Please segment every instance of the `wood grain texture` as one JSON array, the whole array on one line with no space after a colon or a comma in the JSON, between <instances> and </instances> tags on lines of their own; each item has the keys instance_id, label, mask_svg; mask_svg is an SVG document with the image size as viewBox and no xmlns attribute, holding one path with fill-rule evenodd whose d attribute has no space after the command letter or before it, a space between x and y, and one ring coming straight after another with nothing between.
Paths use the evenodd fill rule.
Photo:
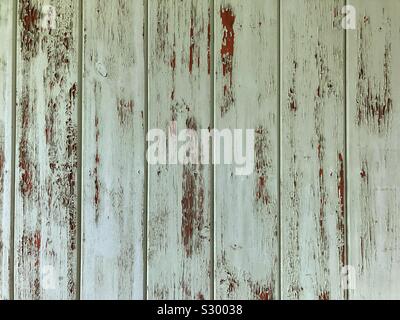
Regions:
<instances>
[{"instance_id":1,"label":"wood grain texture","mask_svg":"<svg viewBox=\"0 0 400 320\"><path fill-rule=\"evenodd\" d=\"M77 134L78 56L79 26L79 0L54 0L50 1L32 0L18 0L17 55L16 156L15 225L15 299L74 299L77 295L77 167L78 161ZM54 26L46 19L51 9L56 13Z\"/></svg>"},{"instance_id":2,"label":"wood grain texture","mask_svg":"<svg viewBox=\"0 0 400 320\"><path fill-rule=\"evenodd\" d=\"M348 175L349 187L349 254L349 264L356 269L356 288L350 292L350 299L399 299L400 267L400 222L399 218L400 202L399 192L400 176L398 169L400 158L399 140L400 106L400 62L398 58L400 53L400 23L399 18L400 2L395 0L377 1L356 1L351 2L357 11L357 30L349 31L347 39L348 55L347 81L348 95L348 133L349 171Z\"/></svg>"},{"instance_id":3,"label":"wood grain texture","mask_svg":"<svg viewBox=\"0 0 400 320\"><path fill-rule=\"evenodd\" d=\"M341 287L341 269L346 264L345 237L346 228L345 205L345 178L344 67L344 31L341 26L341 9L344 2L335 0L319 1L306 0L296 1L283 0L281 4L281 46L282 72L281 85L281 180L282 276L282 299L340 299L344 297L344 292Z\"/></svg>"},{"instance_id":4,"label":"wood grain texture","mask_svg":"<svg viewBox=\"0 0 400 320\"><path fill-rule=\"evenodd\" d=\"M12 265L11 256L11 182L12 148L12 103L13 55L13 41L12 37L13 33L13 17L14 13L12 0L0 1L0 38L2 42L0 49L0 148L0 300L5 300L10 298L11 272Z\"/></svg>"},{"instance_id":5,"label":"wood grain texture","mask_svg":"<svg viewBox=\"0 0 400 320\"><path fill-rule=\"evenodd\" d=\"M145 137L144 130L145 83L144 68L144 18L145 10L143 1L121 0L117 2L105 0L84 1L84 69L83 92L83 210L82 291L82 299L142 299L144 295L144 262L143 258L144 220Z\"/></svg>"},{"instance_id":6,"label":"wood grain texture","mask_svg":"<svg viewBox=\"0 0 400 320\"><path fill-rule=\"evenodd\" d=\"M211 297L211 245L210 240L211 166L194 164L182 165L159 165L149 166L148 215L148 299L206 299ZM183 129L201 130L209 128L211 121L210 47L211 43L211 15L209 1L200 1L158 0L149 2L149 129L157 128L164 131L178 134Z\"/></svg>"},{"instance_id":7,"label":"wood grain texture","mask_svg":"<svg viewBox=\"0 0 400 320\"><path fill-rule=\"evenodd\" d=\"M244 129L242 138L245 142L246 129L255 129L254 147L255 153L254 171L248 176L236 176L236 165L216 165L215 170L215 289L217 299L279 299L279 213L278 190L278 127L279 123L278 108L279 77L278 70L279 29L278 20L278 0L260 0L254 1L232 0L224 1L220 0L215 3L215 125L217 129Z\"/></svg>"}]
</instances>

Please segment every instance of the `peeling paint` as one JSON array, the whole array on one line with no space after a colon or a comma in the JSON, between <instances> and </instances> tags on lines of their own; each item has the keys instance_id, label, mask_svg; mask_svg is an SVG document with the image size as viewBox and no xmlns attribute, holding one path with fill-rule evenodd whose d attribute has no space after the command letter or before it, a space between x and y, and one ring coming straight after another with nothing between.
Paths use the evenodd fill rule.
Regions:
<instances>
[{"instance_id":1,"label":"peeling paint","mask_svg":"<svg viewBox=\"0 0 400 320\"><path fill-rule=\"evenodd\" d=\"M223 91L224 101L221 107L221 116L223 116L227 113L234 102L234 94L232 90L233 84L233 64L234 60L235 40L235 33L234 26L236 19L236 17L233 12L232 8L229 7L225 8L221 7L220 12L221 21L224 31L222 43L220 53L221 54L222 68L223 75L225 79L224 82Z\"/></svg>"}]
</instances>

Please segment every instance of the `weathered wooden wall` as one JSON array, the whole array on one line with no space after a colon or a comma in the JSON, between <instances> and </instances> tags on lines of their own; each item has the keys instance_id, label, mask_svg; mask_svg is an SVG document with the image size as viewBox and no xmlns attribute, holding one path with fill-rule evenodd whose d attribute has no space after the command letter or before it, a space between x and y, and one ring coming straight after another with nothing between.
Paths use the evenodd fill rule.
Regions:
<instances>
[{"instance_id":1,"label":"weathered wooden wall","mask_svg":"<svg viewBox=\"0 0 400 320\"><path fill-rule=\"evenodd\" d=\"M342 28L344 0L1 0L0 5L0 221L0 299L317 299L400 298L400 201L398 196L400 151L397 146L400 135L400 61L400 1L394 0L348 2L356 9L356 30ZM149 165L146 159L148 129L162 129L173 137L185 128L200 133L200 129L255 129L253 173L246 176L235 175L236 165L176 164ZM356 279L348 288L346 271ZM176 157L169 153L167 161Z\"/></svg>"}]
</instances>

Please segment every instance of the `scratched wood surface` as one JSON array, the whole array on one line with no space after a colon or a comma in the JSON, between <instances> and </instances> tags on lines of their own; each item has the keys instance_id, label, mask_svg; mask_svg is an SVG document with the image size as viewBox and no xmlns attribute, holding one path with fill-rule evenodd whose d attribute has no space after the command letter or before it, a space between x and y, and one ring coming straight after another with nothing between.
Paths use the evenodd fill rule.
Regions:
<instances>
[{"instance_id":1,"label":"scratched wood surface","mask_svg":"<svg viewBox=\"0 0 400 320\"><path fill-rule=\"evenodd\" d=\"M344 79L345 71L344 58L344 32L341 26L341 9L344 1L329 0L323 1L303 0L299 1L282 1L281 16L281 59L282 63L281 94L281 175L282 285L282 299L343 299L343 291L341 287L341 269L346 263L345 240L346 225L345 212L345 166Z\"/></svg>"},{"instance_id":2,"label":"scratched wood surface","mask_svg":"<svg viewBox=\"0 0 400 320\"><path fill-rule=\"evenodd\" d=\"M15 257L14 261L15 275L15 299L71 299L77 296L77 226L78 219L77 196L77 170L78 160L77 135L78 55L79 29L79 0L56 0L50 1L28 0L18 0L16 117L15 206ZM51 11L56 13L55 25L50 22Z\"/></svg>"},{"instance_id":3,"label":"scratched wood surface","mask_svg":"<svg viewBox=\"0 0 400 320\"><path fill-rule=\"evenodd\" d=\"M237 175L238 164L228 165L215 165L215 285L216 299L278 299L280 295L279 290L279 244L278 159L278 94L279 90L278 59L278 29L278 1L274 0L263 1L223 0L215 2L215 127L220 130L227 129L255 129L254 150L254 167L244 176Z\"/></svg>"},{"instance_id":4,"label":"scratched wood surface","mask_svg":"<svg viewBox=\"0 0 400 320\"><path fill-rule=\"evenodd\" d=\"M84 45L83 112L83 193L82 228L83 232L82 251L82 299L142 299L144 283L144 255L143 251L144 229L144 176L145 117L144 112L145 93L144 58L144 19L145 9L143 1L122 0L117 3L106 0L84 1Z\"/></svg>"},{"instance_id":5,"label":"scratched wood surface","mask_svg":"<svg viewBox=\"0 0 400 320\"><path fill-rule=\"evenodd\" d=\"M211 206L211 166L194 164L180 165L160 165L149 166L148 215L148 298L153 299L206 299L211 297L211 230L210 226ZM208 129L211 124L211 59L210 55L211 37L211 10L209 1L197 1L159 0L149 1L149 129L158 128L170 133L171 139L183 129L193 130L199 133L201 129ZM167 158L174 158L172 151Z\"/></svg>"},{"instance_id":6,"label":"scratched wood surface","mask_svg":"<svg viewBox=\"0 0 400 320\"><path fill-rule=\"evenodd\" d=\"M13 4L12 0L0 1L0 38L2 42L0 49L0 148L0 300L10 299L10 286L12 262L10 260L12 256L11 251L11 167L12 163L11 159L12 151L12 72L13 66L12 62L13 34Z\"/></svg>"},{"instance_id":7,"label":"scratched wood surface","mask_svg":"<svg viewBox=\"0 0 400 320\"><path fill-rule=\"evenodd\" d=\"M348 91L348 136L349 170L348 174L349 188L349 251L349 264L355 268L356 279L355 290L350 291L350 299L400 299L399 285L400 281L400 222L399 218L400 200L399 194L400 176L398 169L400 158L399 140L400 134L400 90L400 62L398 58L400 53L400 23L399 18L400 2L395 0L377 1L357 1L351 3L357 8L357 29L348 33L348 75L347 87Z\"/></svg>"}]
</instances>

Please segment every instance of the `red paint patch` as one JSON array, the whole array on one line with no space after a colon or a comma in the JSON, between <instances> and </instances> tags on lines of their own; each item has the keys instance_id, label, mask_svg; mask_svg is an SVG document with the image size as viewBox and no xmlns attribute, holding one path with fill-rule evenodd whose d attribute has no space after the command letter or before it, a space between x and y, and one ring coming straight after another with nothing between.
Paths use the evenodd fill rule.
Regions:
<instances>
[{"instance_id":1,"label":"red paint patch","mask_svg":"<svg viewBox=\"0 0 400 320\"><path fill-rule=\"evenodd\" d=\"M32 4L30 0L20 0L20 8L19 18L22 24L21 39L21 50L23 58L24 59L29 61L32 57L36 56L38 52L40 39L39 37L39 33L41 14L38 8Z\"/></svg>"},{"instance_id":2,"label":"red paint patch","mask_svg":"<svg viewBox=\"0 0 400 320\"><path fill-rule=\"evenodd\" d=\"M345 178L344 159L343 155L340 153L338 157L339 157L339 165L338 188L338 193L340 205L340 214L338 218L338 227L340 234L344 235L346 231L345 228ZM342 266L346 265L346 254L344 245L343 244L340 248L340 259Z\"/></svg>"},{"instance_id":3,"label":"red paint patch","mask_svg":"<svg viewBox=\"0 0 400 320\"><path fill-rule=\"evenodd\" d=\"M268 291L264 291L260 292L258 296L259 296L260 300L273 300L273 295L271 291L269 289Z\"/></svg>"},{"instance_id":4,"label":"red paint patch","mask_svg":"<svg viewBox=\"0 0 400 320\"><path fill-rule=\"evenodd\" d=\"M361 178L366 178L367 176L367 175L364 169L362 169L360 173Z\"/></svg>"},{"instance_id":5,"label":"red paint patch","mask_svg":"<svg viewBox=\"0 0 400 320\"><path fill-rule=\"evenodd\" d=\"M319 300L330 300L330 293L326 291L322 292L319 296Z\"/></svg>"},{"instance_id":6,"label":"red paint patch","mask_svg":"<svg viewBox=\"0 0 400 320\"><path fill-rule=\"evenodd\" d=\"M223 76L225 77L225 83L223 87L224 97L224 102L221 108L221 114L222 116L228 112L234 100L232 88L233 84L233 65L235 42L235 35L234 26L236 18L231 8L220 8L220 15L224 32L221 49L220 52L221 56ZM228 82L226 82L226 78L228 78Z\"/></svg>"},{"instance_id":7,"label":"red paint patch","mask_svg":"<svg viewBox=\"0 0 400 320\"><path fill-rule=\"evenodd\" d=\"M201 237L199 234L202 230L204 226L204 203L205 199L204 180L201 166L193 165L185 165L183 169L182 186L183 194L181 202L182 210L182 218L181 233L186 254L189 258L193 253L193 251L200 248L201 244ZM186 122L187 129L196 130L197 126L196 122L194 118L188 118Z\"/></svg>"}]
</instances>

